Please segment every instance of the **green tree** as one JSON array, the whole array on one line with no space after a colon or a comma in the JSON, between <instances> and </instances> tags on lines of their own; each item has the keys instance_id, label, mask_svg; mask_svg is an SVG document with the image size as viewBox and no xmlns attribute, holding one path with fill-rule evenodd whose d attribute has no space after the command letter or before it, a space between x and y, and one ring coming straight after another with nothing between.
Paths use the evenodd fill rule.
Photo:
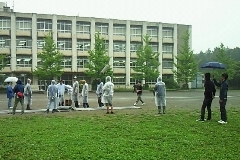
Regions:
<instances>
[{"instance_id":1,"label":"green tree","mask_svg":"<svg viewBox=\"0 0 240 160\"><path fill-rule=\"evenodd\" d=\"M33 75L37 77L39 79L43 79L48 80L60 77L61 76L63 72L63 68L61 65L63 62L63 55L57 48L55 43L53 39L53 33L50 33L46 35L44 39L45 44L43 46L42 52L38 53L38 58L42 59L41 60L41 62L36 68L33 72Z\"/></svg>"},{"instance_id":2,"label":"green tree","mask_svg":"<svg viewBox=\"0 0 240 160\"><path fill-rule=\"evenodd\" d=\"M8 62L7 57L6 55L2 54L0 54L0 71L5 68Z\"/></svg>"},{"instance_id":3,"label":"green tree","mask_svg":"<svg viewBox=\"0 0 240 160\"><path fill-rule=\"evenodd\" d=\"M103 73L101 73L102 69L107 65L109 65L110 58L107 53L106 49L105 42L104 38L101 38L99 33L96 33L95 36L95 40L94 49L88 51L89 55L89 62L86 66L87 70L86 69L85 73L92 78L96 79L97 78L101 78L101 80L105 80L105 77L108 76L112 76L113 72L111 68L112 67L108 67L106 71Z\"/></svg>"},{"instance_id":4,"label":"green tree","mask_svg":"<svg viewBox=\"0 0 240 160\"><path fill-rule=\"evenodd\" d=\"M177 80L177 81L180 85L181 83L183 84L182 88L187 89L189 88L188 83L194 80L196 77L198 70L198 64L196 60L195 59L193 52L190 47L189 44L189 38L190 34L188 30L183 34L183 35L181 39L183 40L183 44L180 49L178 55L176 56L177 62L178 63L174 63L174 65L177 69L178 70L173 70L174 75Z\"/></svg>"},{"instance_id":5,"label":"green tree","mask_svg":"<svg viewBox=\"0 0 240 160\"><path fill-rule=\"evenodd\" d=\"M237 71L236 69L240 69L239 68L237 65L236 61L232 58L231 57L231 56L226 53L226 49L222 43L221 43L219 47L215 48L214 52L216 53L214 59L216 61L222 63L226 66L226 69L225 70L215 69L211 71L214 76L219 76L217 77L216 78L220 77L220 75L224 72L228 73L229 79L230 80L232 80L235 75Z\"/></svg>"},{"instance_id":6,"label":"green tree","mask_svg":"<svg viewBox=\"0 0 240 160\"><path fill-rule=\"evenodd\" d=\"M160 54L153 51L151 46L150 45L151 37L150 39L149 35L145 35L143 38L144 45L140 45L137 50L136 53L137 54L136 67L132 69L137 73L133 74L133 78L141 80L145 79L146 82L148 82L152 80L156 80L156 79L159 75L159 73L158 68L160 64L158 59ZM146 85L148 86L147 83Z\"/></svg>"}]
</instances>

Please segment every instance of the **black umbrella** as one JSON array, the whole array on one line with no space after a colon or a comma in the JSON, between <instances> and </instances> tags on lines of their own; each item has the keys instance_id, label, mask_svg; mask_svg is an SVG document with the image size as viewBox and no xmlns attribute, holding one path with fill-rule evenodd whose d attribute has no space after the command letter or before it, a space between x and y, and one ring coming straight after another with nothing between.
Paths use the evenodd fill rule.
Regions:
<instances>
[{"instance_id":1,"label":"black umbrella","mask_svg":"<svg viewBox=\"0 0 240 160\"><path fill-rule=\"evenodd\" d=\"M217 69L226 69L226 66L224 64L217 62L208 62L204 64L200 67L203 68Z\"/></svg>"}]
</instances>

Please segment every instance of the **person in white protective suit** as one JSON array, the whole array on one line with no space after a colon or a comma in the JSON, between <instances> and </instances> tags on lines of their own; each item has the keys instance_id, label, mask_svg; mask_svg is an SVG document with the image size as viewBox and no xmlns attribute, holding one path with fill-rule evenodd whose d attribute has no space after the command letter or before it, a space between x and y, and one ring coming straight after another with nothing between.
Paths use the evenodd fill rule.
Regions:
<instances>
[{"instance_id":1,"label":"person in white protective suit","mask_svg":"<svg viewBox=\"0 0 240 160\"><path fill-rule=\"evenodd\" d=\"M51 83L51 85L49 85L47 90L48 104L46 112L49 113L49 109L52 108L53 108L52 113L57 112L58 112L57 107L57 103L58 89L56 85L56 84L55 80L52 80Z\"/></svg>"},{"instance_id":2,"label":"person in white protective suit","mask_svg":"<svg viewBox=\"0 0 240 160\"><path fill-rule=\"evenodd\" d=\"M103 91L102 102L106 106L107 110L107 114L109 114L110 113L109 111L109 107L111 111L111 115L112 113L113 115L113 99L114 89L114 85L111 81L111 77L109 76L106 77L106 82L103 87Z\"/></svg>"},{"instance_id":3,"label":"person in white protective suit","mask_svg":"<svg viewBox=\"0 0 240 160\"><path fill-rule=\"evenodd\" d=\"M83 107L85 108L89 108L88 99L88 85L86 81L84 80L81 81L83 85L81 94L82 98Z\"/></svg>"},{"instance_id":4,"label":"person in white protective suit","mask_svg":"<svg viewBox=\"0 0 240 160\"><path fill-rule=\"evenodd\" d=\"M79 84L77 80L77 79L76 75L73 79L73 89L72 100L74 101L76 109L77 108L79 108Z\"/></svg>"},{"instance_id":5,"label":"person in white protective suit","mask_svg":"<svg viewBox=\"0 0 240 160\"><path fill-rule=\"evenodd\" d=\"M59 99L58 106L64 106L64 97L65 89L66 89L65 85L61 79L57 85L58 89L58 95Z\"/></svg>"},{"instance_id":6,"label":"person in white protective suit","mask_svg":"<svg viewBox=\"0 0 240 160\"><path fill-rule=\"evenodd\" d=\"M31 110L30 107L31 104L32 106L32 93L31 84L31 80L29 79L27 79L27 83L24 88L24 105L25 103L27 107L26 110Z\"/></svg>"},{"instance_id":7,"label":"person in white protective suit","mask_svg":"<svg viewBox=\"0 0 240 160\"><path fill-rule=\"evenodd\" d=\"M158 108L158 113L161 114L161 107L163 110L163 114L167 113L166 112L166 87L164 82L162 82L162 78L160 77L157 78L157 83L156 83L154 88L155 94L155 104Z\"/></svg>"}]
</instances>

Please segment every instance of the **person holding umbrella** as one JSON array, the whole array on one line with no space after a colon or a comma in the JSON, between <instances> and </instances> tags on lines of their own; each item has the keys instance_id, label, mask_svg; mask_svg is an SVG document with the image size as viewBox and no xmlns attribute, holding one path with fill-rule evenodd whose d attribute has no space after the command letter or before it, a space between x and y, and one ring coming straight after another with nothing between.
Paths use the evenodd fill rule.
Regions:
<instances>
[{"instance_id":1,"label":"person holding umbrella","mask_svg":"<svg viewBox=\"0 0 240 160\"><path fill-rule=\"evenodd\" d=\"M8 101L8 108L9 110L12 106L12 99L14 96L12 86L12 82L7 82L8 85L7 86L6 90Z\"/></svg>"},{"instance_id":2,"label":"person holding umbrella","mask_svg":"<svg viewBox=\"0 0 240 160\"><path fill-rule=\"evenodd\" d=\"M214 83L217 87L220 87L220 89L219 101L221 116L221 120L218 121L218 123L222 124L226 124L227 122L227 118L226 107L225 109L227 100L228 85L227 78L228 80L228 75L227 73L223 73L221 77L221 82L219 83L215 80L217 79L213 79Z\"/></svg>"}]
</instances>

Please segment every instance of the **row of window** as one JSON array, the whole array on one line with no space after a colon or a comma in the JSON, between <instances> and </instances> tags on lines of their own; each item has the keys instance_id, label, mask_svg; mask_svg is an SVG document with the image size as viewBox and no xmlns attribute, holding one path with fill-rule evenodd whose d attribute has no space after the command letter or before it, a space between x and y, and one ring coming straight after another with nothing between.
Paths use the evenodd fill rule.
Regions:
<instances>
[{"instance_id":1,"label":"row of window","mask_svg":"<svg viewBox=\"0 0 240 160\"><path fill-rule=\"evenodd\" d=\"M16 61L16 65L19 67L32 67L32 58L29 56L17 56ZM113 68L125 68L126 66L126 62L124 58L114 58L113 63ZM86 66L89 62L88 58L86 57L77 57L77 67L80 68L86 68ZM65 68L71 68L72 66L72 57L63 57L63 59L62 66ZM172 69L173 67L173 60L169 60L165 59L164 61L163 59L162 65L163 69ZM130 62L130 68L134 68L137 66L136 63L136 59L131 59ZM5 59L5 61L9 63L6 65L10 66L10 58ZM40 65L41 65L41 59L37 59L37 64Z\"/></svg>"},{"instance_id":2,"label":"row of window","mask_svg":"<svg viewBox=\"0 0 240 160\"><path fill-rule=\"evenodd\" d=\"M28 31L32 29L32 23L31 19L22 19L24 18L18 19L17 17L16 22L16 28L17 30L21 30ZM47 32L51 31L53 26L52 24L52 20L38 19L37 22L37 30L40 31ZM72 22L70 21L66 21L60 20L62 21L57 21L57 31L63 33L71 33L72 31ZM76 31L77 33L86 34L90 34L91 32L91 24L88 22L77 22L76 27ZM124 36L126 35L126 25L117 24L113 24L113 35ZM108 35L109 31L109 25L104 23L96 23L95 27L95 31L98 32L103 35ZM11 22L10 18L0 17L0 30L10 30L11 28ZM132 25L130 28L130 35L136 37L142 37L142 26L136 26ZM148 26L147 29L147 34L151 37L158 37L158 27L154 26ZM172 38L173 36L173 28L163 27L162 33L164 38Z\"/></svg>"},{"instance_id":3,"label":"row of window","mask_svg":"<svg viewBox=\"0 0 240 160\"><path fill-rule=\"evenodd\" d=\"M32 47L32 40L31 38L21 37L17 37L16 42L16 47L19 48L24 48L31 49ZM72 50L72 39L58 39L57 44L58 49L61 50ZM78 51L89 51L91 48L91 41L89 40L78 39L77 42L76 47ZM121 41L114 41L113 44L113 52L125 52L126 50L126 43ZM0 48L10 48L11 46L11 41L10 37L6 36L0 36ZM173 52L173 44L163 44L162 49L164 54L172 54ZM130 47L130 52L136 52L138 48L138 46L142 45L142 43L136 42L131 42ZM42 49L45 44L45 42L43 38L39 38L37 41L37 47L38 49ZM151 46L153 51L156 52L158 52L158 44L156 43L151 43L150 46ZM108 41L105 41L106 49L107 52L108 50L108 45L109 45Z\"/></svg>"}]
</instances>

